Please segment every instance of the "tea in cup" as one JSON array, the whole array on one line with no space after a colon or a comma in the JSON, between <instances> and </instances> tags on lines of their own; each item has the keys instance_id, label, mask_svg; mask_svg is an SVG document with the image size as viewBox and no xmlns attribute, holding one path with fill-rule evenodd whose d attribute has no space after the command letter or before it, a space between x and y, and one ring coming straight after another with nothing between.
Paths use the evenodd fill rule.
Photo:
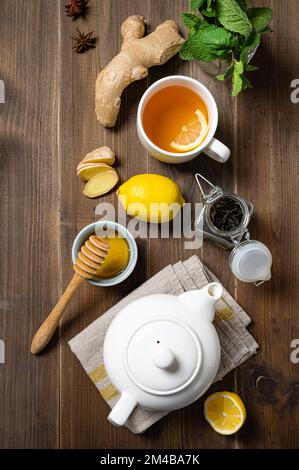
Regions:
<instances>
[{"instance_id":1,"label":"tea in cup","mask_svg":"<svg viewBox=\"0 0 299 470\"><path fill-rule=\"evenodd\" d=\"M150 155L166 163L181 163L191 160L202 152L220 162L224 162L230 157L230 150L214 137L218 122L218 111L214 98L206 87L199 82L191 78L183 76L170 76L155 82L144 94L139 104L137 118L137 130L141 142Z\"/></svg>"}]
</instances>

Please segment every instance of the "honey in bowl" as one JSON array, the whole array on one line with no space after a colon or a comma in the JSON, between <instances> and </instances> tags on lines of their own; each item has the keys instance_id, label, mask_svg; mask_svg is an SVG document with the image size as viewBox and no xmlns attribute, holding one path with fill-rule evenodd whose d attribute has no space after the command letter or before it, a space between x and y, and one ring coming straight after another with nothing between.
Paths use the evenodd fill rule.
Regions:
<instances>
[{"instance_id":1,"label":"honey in bowl","mask_svg":"<svg viewBox=\"0 0 299 470\"><path fill-rule=\"evenodd\" d=\"M96 277L102 279L109 279L114 277L120 274L126 267L129 261L130 254L129 251L129 246L125 238L117 237L107 237L103 239L109 244L110 248L106 257L103 263L97 272Z\"/></svg>"},{"instance_id":2,"label":"honey in bowl","mask_svg":"<svg viewBox=\"0 0 299 470\"><path fill-rule=\"evenodd\" d=\"M165 87L159 90L151 96L145 106L142 118L142 122L144 130L151 142L161 149L173 153L182 153L190 151L201 145L205 139L209 129L209 118L207 106L203 100L196 92L189 88L184 86L173 85Z\"/></svg>"}]
</instances>

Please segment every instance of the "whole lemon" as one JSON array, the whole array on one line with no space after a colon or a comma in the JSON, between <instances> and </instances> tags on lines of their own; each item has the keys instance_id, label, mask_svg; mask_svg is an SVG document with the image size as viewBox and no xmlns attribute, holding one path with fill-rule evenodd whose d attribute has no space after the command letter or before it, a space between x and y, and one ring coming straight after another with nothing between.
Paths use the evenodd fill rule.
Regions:
<instances>
[{"instance_id":1,"label":"whole lemon","mask_svg":"<svg viewBox=\"0 0 299 470\"><path fill-rule=\"evenodd\" d=\"M178 213L185 202L178 185L170 179L164 176L156 174L140 174L132 177L119 187L117 192L119 199L127 214L141 220L149 222L160 223L167 222L173 219Z\"/></svg>"}]
</instances>

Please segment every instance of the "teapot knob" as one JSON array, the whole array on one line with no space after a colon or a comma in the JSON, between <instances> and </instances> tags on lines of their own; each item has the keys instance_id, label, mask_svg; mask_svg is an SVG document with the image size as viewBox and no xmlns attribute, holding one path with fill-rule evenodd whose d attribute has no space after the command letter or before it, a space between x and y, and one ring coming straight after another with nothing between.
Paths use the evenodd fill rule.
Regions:
<instances>
[{"instance_id":1,"label":"teapot knob","mask_svg":"<svg viewBox=\"0 0 299 470\"><path fill-rule=\"evenodd\" d=\"M165 347L164 347L157 345L153 356L153 361L156 366L162 369L166 369L171 367L174 363L175 361L175 357L171 350Z\"/></svg>"}]
</instances>

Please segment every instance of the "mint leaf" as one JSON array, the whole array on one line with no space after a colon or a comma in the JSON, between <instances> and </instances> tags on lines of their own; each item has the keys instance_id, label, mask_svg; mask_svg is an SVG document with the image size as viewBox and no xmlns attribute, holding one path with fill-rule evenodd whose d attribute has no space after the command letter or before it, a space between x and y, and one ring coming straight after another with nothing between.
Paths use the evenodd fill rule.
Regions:
<instances>
[{"instance_id":1,"label":"mint leaf","mask_svg":"<svg viewBox=\"0 0 299 470\"><path fill-rule=\"evenodd\" d=\"M211 18L217 17L217 12L213 6L213 1L215 4L215 0L207 0L207 8L202 10L201 9L201 14L206 17Z\"/></svg>"},{"instance_id":2,"label":"mint leaf","mask_svg":"<svg viewBox=\"0 0 299 470\"><path fill-rule=\"evenodd\" d=\"M232 75L234 70L234 66L232 63L227 69L224 74L224 77L225 79Z\"/></svg>"},{"instance_id":3,"label":"mint leaf","mask_svg":"<svg viewBox=\"0 0 299 470\"><path fill-rule=\"evenodd\" d=\"M236 96L242 91L243 87L243 80L239 73L237 71L235 67L234 70L232 78L232 96L234 97Z\"/></svg>"},{"instance_id":4,"label":"mint leaf","mask_svg":"<svg viewBox=\"0 0 299 470\"><path fill-rule=\"evenodd\" d=\"M214 25L206 24L202 27L193 35L188 39L188 43L190 51L194 58L201 61L208 62L226 54L236 43L234 38L230 32L221 27L218 27Z\"/></svg>"},{"instance_id":5,"label":"mint leaf","mask_svg":"<svg viewBox=\"0 0 299 470\"><path fill-rule=\"evenodd\" d=\"M266 34L270 32L273 32L273 29L271 27L267 26L264 28L265 29L261 31L260 34Z\"/></svg>"},{"instance_id":6,"label":"mint leaf","mask_svg":"<svg viewBox=\"0 0 299 470\"><path fill-rule=\"evenodd\" d=\"M256 31L252 31L250 35L240 49L240 60L244 63L242 64L247 64L249 59L248 56L251 51L260 44L260 35Z\"/></svg>"},{"instance_id":7,"label":"mint leaf","mask_svg":"<svg viewBox=\"0 0 299 470\"><path fill-rule=\"evenodd\" d=\"M221 81L223 81L227 78L233 74L234 69L234 65L232 65L234 64L230 65L227 69L224 74L220 74L216 76L217 79Z\"/></svg>"},{"instance_id":8,"label":"mint leaf","mask_svg":"<svg viewBox=\"0 0 299 470\"><path fill-rule=\"evenodd\" d=\"M208 18L212 18L217 16L217 14L216 10L215 10L211 8L212 9L206 9L201 11L202 15L208 17Z\"/></svg>"},{"instance_id":9,"label":"mint leaf","mask_svg":"<svg viewBox=\"0 0 299 470\"><path fill-rule=\"evenodd\" d=\"M242 86L242 90L249 88L252 88L252 86L249 80L243 75L242 78L243 83Z\"/></svg>"},{"instance_id":10,"label":"mint leaf","mask_svg":"<svg viewBox=\"0 0 299 470\"><path fill-rule=\"evenodd\" d=\"M239 75L243 74L244 70L244 66L242 62L243 61L235 61L234 66L234 70L236 70L236 71Z\"/></svg>"},{"instance_id":11,"label":"mint leaf","mask_svg":"<svg viewBox=\"0 0 299 470\"><path fill-rule=\"evenodd\" d=\"M252 30L252 26L249 19L246 14L239 5L236 0L217 0L217 12L219 21L224 27L230 31L241 34L245 37L249 36Z\"/></svg>"},{"instance_id":12,"label":"mint leaf","mask_svg":"<svg viewBox=\"0 0 299 470\"><path fill-rule=\"evenodd\" d=\"M247 4L246 0L236 0L236 1L242 10L246 11L247 9Z\"/></svg>"},{"instance_id":13,"label":"mint leaf","mask_svg":"<svg viewBox=\"0 0 299 470\"><path fill-rule=\"evenodd\" d=\"M240 61L235 61L234 64L233 68L232 85L232 96L234 97L238 95L241 91L246 89L248 88L252 88L251 84L248 79L244 76L243 71L244 73L244 67L242 62Z\"/></svg>"},{"instance_id":14,"label":"mint leaf","mask_svg":"<svg viewBox=\"0 0 299 470\"><path fill-rule=\"evenodd\" d=\"M251 64L246 64L245 66L245 70L248 71L255 71L259 69L258 67L250 65Z\"/></svg>"},{"instance_id":15,"label":"mint leaf","mask_svg":"<svg viewBox=\"0 0 299 470\"><path fill-rule=\"evenodd\" d=\"M272 9L268 8L251 8L247 11L248 17L249 17L251 22L254 29L259 33L265 30L269 23L272 19L273 14L272 13Z\"/></svg>"},{"instance_id":16,"label":"mint leaf","mask_svg":"<svg viewBox=\"0 0 299 470\"><path fill-rule=\"evenodd\" d=\"M203 20L198 16L194 14L188 13L182 13L182 17L184 25L190 29L198 27L202 24Z\"/></svg>"},{"instance_id":17,"label":"mint leaf","mask_svg":"<svg viewBox=\"0 0 299 470\"><path fill-rule=\"evenodd\" d=\"M180 58L184 60L194 60L194 58L190 50L188 43L188 41L186 41L181 48L179 54Z\"/></svg>"},{"instance_id":18,"label":"mint leaf","mask_svg":"<svg viewBox=\"0 0 299 470\"><path fill-rule=\"evenodd\" d=\"M196 10L202 7L205 2L205 0L191 0L190 5L191 10Z\"/></svg>"}]
</instances>

